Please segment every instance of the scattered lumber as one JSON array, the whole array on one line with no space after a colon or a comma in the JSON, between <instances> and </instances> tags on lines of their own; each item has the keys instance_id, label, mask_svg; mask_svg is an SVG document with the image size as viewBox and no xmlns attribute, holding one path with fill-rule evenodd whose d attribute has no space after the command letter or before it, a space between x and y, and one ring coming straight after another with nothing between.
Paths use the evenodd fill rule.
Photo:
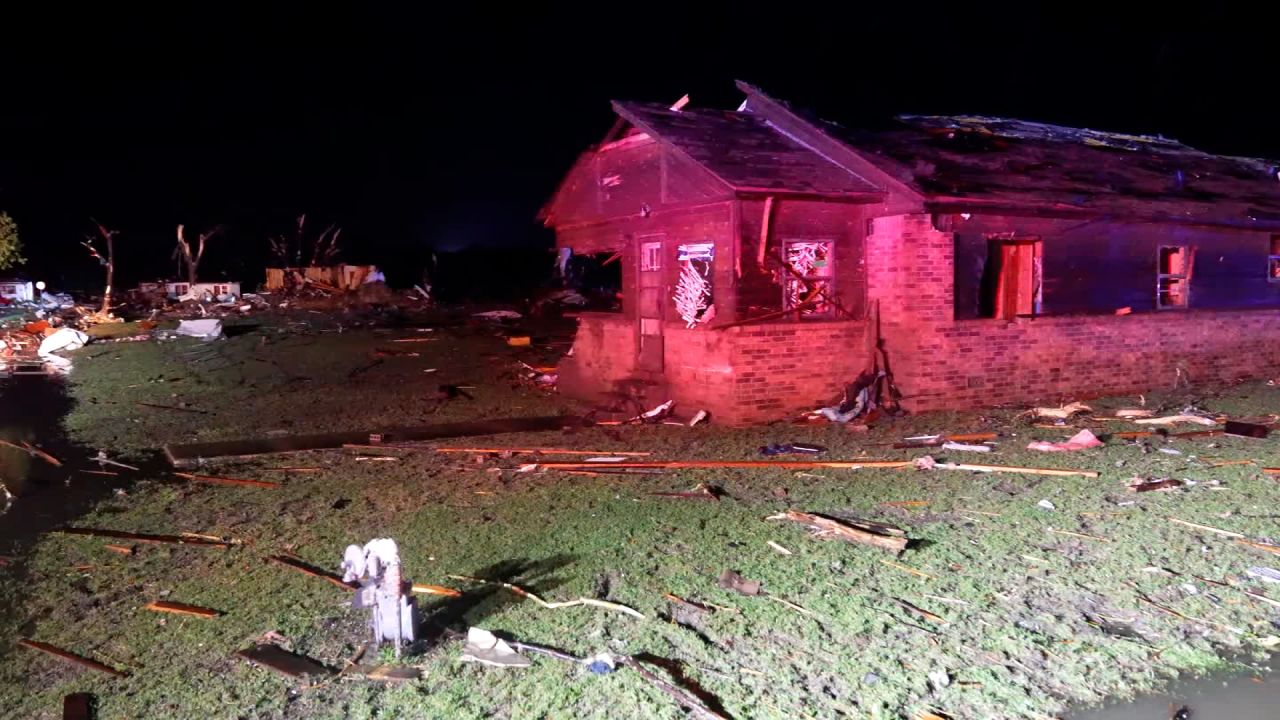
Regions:
<instances>
[{"instance_id":1,"label":"scattered lumber","mask_svg":"<svg viewBox=\"0 0 1280 720\"><path fill-rule=\"evenodd\" d=\"M1212 418L1195 415L1180 414L1171 416L1138 418L1133 419L1134 424L1149 425L1169 425L1179 423L1189 423L1210 426L1217 425L1218 421Z\"/></svg>"},{"instance_id":2,"label":"scattered lumber","mask_svg":"<svg viewBox=\"0 0 1280 720\"><path fill-rule=\"evenodd\" d=\"M472 422L448 423L415 427L401 427L377 430L259 438L165 446L165 452L170 462L176 467L195 466L203 459L244 457L322 449L340 449L345 444L369 443L372 435L380 436L383 444L518 432L530 432L558 430L566 426L581 424L581 420L566 416L544 416L523 418L503 418Z\"/></svg>"},{"instance_id":3,"label":"scattered lumber","mask_svg":"<svg viewBox=\"0 0 1280 720\"><path fill-rule=\"evenodd\" d=\"M450 447L442 448L436 447L434 452L445 453L477 453L520 454L569 455L640 457L652 455L650 452L631 452L563 449L555 448L519 448L485 447L474 448L466 447Z\"/></svg>"},{"instance_id":4,"label":"scattered lumber","mask_svg":"<svg viewBox=\"0 0 1280 720\"><path fill-rule=\"evenodd\" d=\"M808 525L820 537L833 537L886 550L898 554L905 550L910 540L899 530L895 533L887 526L871 526L857 527L853 524L822 516L793 510L765 518L770 520L781 519Z\"/></svg>"},{"instance_id":5,"label":"scattered lumber","mask_svg":"<svg viewBox=\"0 0 1280 720\"><path fill-rule=\"evenodd\" d=\"M908 461L884 461L866 460L864 461L687 461L604 463L580 463L564 462L536 463L526 467L530 469L575 470L606 468L683 469L775 468L790 470L818 469L822 468L841 469L886 468L908 468L912 463Z\"/></svg>"},{"instance_id":6,"label":"scattered lumber","mask_svg":"<svg viewBox=\"0 0 1280 720\"><path fill-rule=\"evenodd\" d=\"M182 472L175 472L173 475L197 482L212 484L247 486L264 487L275 488L280 487L280 483L258 480L230 478L212 476L200 475Z\"/></svg>"},{"instance_id":7,"label":"scattered lumber","mask_svg":"<svg viewBox=\"0 0 1280 720\"><path fill-rule=\"evenodd\" d=\"M558 602L548 602L533 593L518 586L509 583L468 576L454 575L449 575L448 578L484 584L501 586L522 597L533 601L546 609L555 609L585 605L589 605L618 611L643 620L646 616L627 606L607 601L590 598L580 598L575 600Z\"/></svg>"},{"instance_id":8,"label":"scattered lumber","mask_svg":"<svg viewBox=\"0 0 1280 720\"><path fill-rule=\"evenodd\" d=\"M46 462L54 466L61 466L62 462L55 457L25 441L20 444L16 444L6 440L0 440L0 446L7 447L25 452Z\"/></svg>"},{"instance_id":9,"label":"scattered lumber","mask_svg":"<svg viewBox=\"0 0 1280 720\"><path fill-rule=\"evenodd\" d=\"M73 653L50 644L25 638L20 638L16 641L20 646L40 651L54 656L67 662L80 665L107 674L117 677L128 677L129 673L118 670L95 660Z\"/></svg>"},{"instance_id":10,"label":"scattered lumber","mask_svg":"<svg viewBox=\"0 0 1280 720\"><path fill-rule=\"evenodd\" d=\"M459 597L463 594L458 590L442 586L416 583L412 583L411 589L414 593L452 597Z\"/></svg>"},{"instance_id":11,"label":"scattered lumber","mask_svg":"<svg viewBox=\"0 0 1280 720\"><path fill-rule=\"evenodd\" d=\"M310 658L293 653L273 644L260 644L237 652L236 656L260 665L287 677L294 678L310 675L327 675L332 674L331 670Z\"/></svg>"},{"instance_id":12,"label":"scattered lumber","mask_svg":"<svg viewBox=\"0 0 1280 720\"><path fill-rule=\"evenodd\" d=\"M1280 555L1280 546L1261 543L1245 540L1237 539L1236 543L1240 545L1250 547L1268 552L1274 554Z\"/></svg>"},{"instance_id":13,"label":"scattered lumber","mask_svg":"<svg viewBox=\"0 0 1280 720\"><path fill-rule=\"evenodd\" d=\"M110 538L157 544L178 544L227 548L234 543L224 541L186 535L158 535L91 528L73 528L65 527L49 531L59 534L77 535Z\"/></svg>"},{"instance_id":14,"label":"scattered lumber","mask_svg":"<svg viewBox=\"0 0 1280 720\"><path fill-rule=\"evenodd\" d=\"M1055 476L1070 476L1099 477L1100 473L1096 471L1067 469L1024 467L992 465L949 463L939 463L929 456L924 456L915 460L915 465L921 469L949 469L982 472L1000 472Z\"/></svg>"},{"instance_id":15,"label":"scattered lumber","mask_svg":"<svg viewBox=\"0 0 1280 720\"><path fill-rule=\"evenodd\" d=\"M322 579L345 590L354 591L357 585L343 581L341 577L333 573L311 565L299 559L284 555L274 555L267 558L271 562L293 569L310 576Z\"/></svg>"},{"instance_id":16,"label":"scattered lumber","mask_svg":"<svg viewBox=\"0 0 1280 720\"><path fill-rule=\"evenodd\" d=\"M1134 478L1135 482L1132 482L1127 488L1129 492L1137 493L1155 491L1165 491L1180 488L1185 484L1181 480L1175 479L1168 479L1146 480L1139 478Z\"/></svg>"},{"instance_id":17,"label":"scattered lumber","mask_svg":"<svg viewBox=\"0 0 1280 720\"><path fill-rule=\"evenodd\" d=\"M1167 517L1169 521L1180 525L1221 535L1235 539L1244 539L1246 536L1242 534L1192 522L1185 521L1172 517Z\"/></svg>"},{"instance_id":18,"label":"scattered lumber","mask_svg":"<svg viewBox=\"0 0 1280 720\"><path fill-rule=\"evenodd\" d=\"M152 611L192 616L204 618L214 618L220 616L222 613L216 610L188 604L168 601L154 601L147 604L144 608Z\"/></svg>"}]
</instances>

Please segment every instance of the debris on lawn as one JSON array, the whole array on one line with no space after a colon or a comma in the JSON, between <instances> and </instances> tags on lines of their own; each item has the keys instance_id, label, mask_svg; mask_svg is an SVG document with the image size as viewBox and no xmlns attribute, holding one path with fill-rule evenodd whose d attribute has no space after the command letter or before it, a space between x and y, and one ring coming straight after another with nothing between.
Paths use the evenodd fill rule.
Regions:
<instances>
[{"instance_id":1,"label":"debris on lawn","mask_svg":"<svg viewBox=\"0 0 1280 720\"><path fill-rule=\"evenodd\" d=\"M760 453L767 456L774 456L784 454L819 454L827 451L827 448L822 446L804 443L774 443L760 448Z\"/></svg>"},{"instance_id":2,"label":"debris on lawn","mask_svg":"<svg viewBox=\"0 0 1280 720\"><path fill-rule=\"evenodd\" d=\"M1117 418L1127 419L1142 418L1149 418L1154 416L1154 412L1147 409L1125 408L1116 410L1114 414Z\"/></svg>"},{"instance_id":3,"label":"debris on lawn","mask_svg":"<svg viewBox=\"0 0 1280 720\"><path fill-rule=\"evenodd\" d=\"M1247 574L1268 583L1280 584L1280 571L1269 567L1254 566L1247 569Z\"/></svg>"},{"instance_id":4,"label":"debris on lawn","mask_svg":"<svg viewBox=\"0 0 1280 720\"><path fill-rule=\"evenodd\" d=\"M62 462L55 457L25 441L20 444L16 444L6 440L0 439L0 446L15 449L24 452L33 457L36 457L53 466L61 466Z\"/></svg>"},{"instance_id":5,"label":"debris on lawn","mask_svg":"<svg viewBox=\"0 0 1280 720\"><path fill-rule=\"evenodd\" d=\"M520 319L523 316L518 312L507 310L493 310L483 312L473 313L473 317L479 317L488 320Z\"/></svg>"},{"instance_id":6,"label":"debris on lawn","mask_svg":"<svg viewBox=\"0 0 1280 720\"><path fill-rule=\"evenodd\" d=\"M309 564L297 558L284 555L273 555L266 559L272 562L296 570L306 575L324 580L345 590L354 591L357 585L344 581L340 576Z\"/></svg>"},{"instance_id":7,"label":"debris on lawn","mask_svg":"<svg viewBox=\"0 0 1280 720\"><path fill-rule=\"evenodd\" d=\"M1229 420L1224 423L1223 433L1231 436L1251 438L1265 438L1269 435L1269 430L1268 426L1261 424Z\"/></svg>"},{"instance_id":8,"label":"debris on lawn","mask_svg":"<svg viewBox=\"0 0 1280 720\"><path fill-rule=\"evenodd\" d=\"M117 677L128 677L129 673L111 667L105 664L63 649L50 644L25 638L18 638L17 645L49 654L67 662L80 665L97 671Z\"/></svg>"},{"instance_id":9,"label":"debris on lawn","mask_svg":"<svg viewBox=\"0 0 1280 720\"><path fill-rule=\"evenodd\" d=\"M379 538L370 541L363 546L350 545L346 548L342 565L344 573L342 580L346 583L358 582L360 586L352 604L352 608L367 608L371 610L370 625L375 642L394 642L395 657L399 657L402 645L414 642L417 623L416 601L411 594L405 594L398 549L393 539Z\"/></svg>"},{"instance_id":10,"label":"debris on lawn","mask_svg":"<svg viewBox=\"0 0 1280 720\"><path fill-rule=\"evenodd\" d=\"M99 450L91 460L98 463L100 467L108 465L134 471L140 471L138 467L122 463L109 459L104 450Z\"/></svg>"},{"instance_id":11,"label":"debris on lawn","mask_svg":"<svg viewBox=\"0 0 1280 720\"><path fill-rule=\"evenodd\" d=\"M609 463L610 468L649 469L681 469L772 468L791 470L798 470L828 468L838 469L887 468L906 468L913 464L909 461L889 461L861 460L859 461L671 461L620 463ZM601 463L550 462L552 463L534 463L521 468L526 471L539 469L558 470L577 470L601 467Z\"/></svg>"},{"instance_id":12,"label":"debris on lawn","mask_svg":"<svg viewBox=\"0 0 1280 720\"><path fill-rule=\"evenodd\" d=\"M967 452L983 452L981 453L991 452L992 447L988 445L983 445L967 444L950 441L946 441L940 446L944 450L949 450Z\"/></svg>"},{"instance_id":13,"label":"debris on lawn","mask_svg":"<svg viewBox=\"0 0 1280 720\"><path fill-rule=\"evenodd\" d=\"M718 501L723 493L722 489L703 483L699 483L693 491L681 492L652 492L650 495L661 497L681 499L689 499Z\"/></svg>"},{"instance_id":14,"label":"debris on lawn","mask_svg":"<svg viewBox=\"0 0 1280 720\"><path fill-rule=\"evenodd\" d=\"M1040 418L1066 420L1077 414L1092 412L1092 408L1084 403L1078 402L1073 402L1056 408L1050 407L1035 407L1023 414L1025 416L1030 416L1034 418Z\"/></svg>"},{"instance_id":15,"label":"debris on lawn","mask_svg":"<svg viewBox=\"0 0 1280 720\"><path fill-rule=\"evenodd\" d=\"M1037 504L1037 506L1043 509L1050 511L1056 511L1056 506L1052 502L1047 499L1041 499Z\"/></svg>"},{"instance_id":16,"label":"debris on lawn","mask_svg":"<svg viewBox=\"0 0 1280 720\"><path fill-rule=\"evenodd\" d=\"M351 670L342 674L349 676L355 676L366 680L397 683L404 682L410 682L418 679L422 676L422 672L419 668L399 665L380 665L366 670L362 669Z\"/></svg>"},{"instance_id":17,"label":"debris on lawn","mask_svg":"<svg viewBox=\"0 0 1280 720\"><path fill-rule=\"evenodd\" d=\"M533 601L546 609L555 609L585 605L589 605L613 610L627 614L638 619L645 619L644 615L629 607L621 604L592 598L581 598L569 601L551 602L546 601L535 594L518 586L509 583L468 576L456 575L449 575L448 578L483 584L496 585L503 587L520 596Z\"/></svg>"},{"instance_id":18,"label":"debris on lawn","mask_svg":"<svg viewBox=\"0 0 1280 720\"><path fill-rule=\"evenodd\" d=\"M231 478L201 475L182 472L173 472L174 475L188 480L210 484L249 486L275 488L280 487L280 483L268 481L247 479Z\"/></svg>"},{"instance_id":19,"label":"debris on lawn","mask_svg":"<svg viewBox=\"0 0 1280 720\"><path fill-rule=\"evenodd\" d=\"M1174 479L1146 479L1138 477L1131 478L1127 490L1131 492L1169 491L1183 487L1184 483L1182 480Z\"/></svg>"},{"instance_id":20,"label":"debris on lawn","mask_svg":"<svg viewBox=\"0 0 1280 720\"><path fill-rule=\"evenodd\" d=\"M808 525L817 537L833 537L890 551L900 555L907 547L910 541L902 530L887 525L842 521L814 514L790 510L765 518L770 520L781 519Z\"/></svg>"},{"instance_id":21,"label":"debris on lawn","mask_svg":"<svg viewBox=\"0 0 1280 720\"><path fill-rule=\"evenodd\" d=\"M66 695L63 700L63 707L62 720L93 720L93 696L88 693L79 692Z\"/></svg>"},{"instance_id":22,"label":"debris on lawn","mask_svg":"<svg viewBox=\"0 0 1280 720\"><path fill-rule=\"evenodd\" d=\"M1102 446L1104 444L1088 429L1084 429L1064 442L1032 441L1026 449L1050 452L1073 451Z\"/></svg>"},{"instance_id":23,"label":"debris on lawn","mask_svg":"<svg viewBox=\"0 0 1280 720\"><path fill-rule=\"evenodd\" d=\"M1180 423L1187 423L1198 424L1208 426L1213 426L1219 423L1213 418L1200 415L1183 414L1169 416L1141 418L1132 420L1135 424L1150 425L1168 425Z\"/></svg>"},{"instance_id":24,"label":"debris on lawn","mask_svg":"<svg viewBox=\"0 0 1280 720\"><path fill-rule=\"evenodd\" d=\"M220 319L212 318L204 319L182 320L174 332L179 336L194 337L206 341L215 340L224 337L223 327Z\"/></svg>"},{"instance_id":25,"label":"debris on lawn","mask_svg":"<svg viewBox=\"0 0 1280 720\"><path fill-rule=\"evenodd\" d=\"M182 603L166 601L153 601L144 606L144 609L160 612L192 616L204 618L214 618L223 614L220 611L193 605Z\"/></svg>"},{"instance_id":26,"label":"debris on lawn","mask_svg":"<svg viewBox=\"0 0 1280 720\"><path fill-rule=\"evenodd\" d=\"M455 589L442 586L416 583L412 583L410 590L415 593L451 597L458 597L462 596L462 592Z\"/></svg>"},{"instance_id":27,"label":"debris on lawn","mask_svg":"<svg viewBox=\"0 0 1280 720\"><path fill-rule=\"evenodd\" d=\"M475 662L495 667L520 668L528 667L532 664L530 660L516 652L512 647L489 631L475 627L469 627L466 642L459 660L463 662Z\"/></svg>"},{"instance_id":28,"label":"debris on lawn","mask_svg":"<svg viewBox=\"0 0 1280 720\"><path fill-rule=\"evenodd\" d=\"M937 624L948 624L948 621L942 617L900 598L890 598L901 607L909 612L930 622Z\"/></svg>"},{"instance_id":29,"label":"debris on lawn","mask_svg":"<svg viewBox=\"0 0 1280 720\"><path fill-rule=\"evenodd\" d=\"M277 645L264 643L236 652L237 656L287 677L294 678L312 675L321 676L333 674L333 671L313 659L288 651Z\"/></svg>"},{"instance_id":30,"label":"debris on lawn","mask_svg":"<svg viewBox=\"0 0 1280 720\"><path fill-rule=\"evenodd\" d=\"M112 538L137 541L138 542L158 544L177 544L225 548L231 547L234 543L227 541L187 534L181 535L158 535L90 528L75 528L65 527L49 531L56 534L62 534Z\"/></svg>"},{"instance_id":31,"label":"debris on lawn","mask_svg":"<svg viewBox=\"0 0 1280 720\"><path fill-rule=\"evenodd\" d=\"M930 456L926 455L916 459L913 464L919 469L948 469L981 472L995 472L1029 474L1055 476L1072 476L1097 477L1101 474L1096 471L1068 469L1022 467L1010 466L968 464L946 463L940 463Z\"/></svg>"},{"instance_id":32,"label":"debris on lawn","mask_svg":"<svg viewBox=\"0 0 1280 720\"><path fill-rule=\"evenodd\" d=\"M794 553L778 543L771 541L767 541L766 544L771 548L783 555L791 555Z\"/></svg>"},{"instance_id":33,"label":"debris on lawn","mask_svg":"<svg viewBox=\"0 0 1280 720\"><path fill-rule=\"evenodd\" d=\"M929 574L911 567L890 561L881 559L881 563L894 568L922 578L933 580L937 578Z\"/></svg>"},{"instance_id":34,"label":"debris on lawn","mask_svg":"<svg viewBox=\"0 0 1280 720\"><path fill-rule=\"evenodd\" d=\"M733 591L746 596L755 596L760 594L761 590L761 583L758 581L748 580L738 573L730 570L725 570L719 578L717 583L721 588Z\"/></svg>"},{"instance_id":35,"label":"debris on lawn","mask_svg":"<svg viewBox=\"0 0 1280 720\"><path fill-rule=\"evenodd\" d=\"M631 457L642 457L651 455L651 452L632 452L596 450L578 450L554 448L507 448L503 447L457 448L453 447L441 448L436 447L434 451L440 453L498 454L506 456L518 454L567 455L609 455Z\"/></svg>"}]
</instances>

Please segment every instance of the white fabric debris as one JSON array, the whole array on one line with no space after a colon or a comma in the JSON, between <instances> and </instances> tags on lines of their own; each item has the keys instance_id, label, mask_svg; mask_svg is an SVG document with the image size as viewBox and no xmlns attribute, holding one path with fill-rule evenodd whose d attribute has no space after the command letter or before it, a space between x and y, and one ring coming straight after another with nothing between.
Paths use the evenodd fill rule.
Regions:
<instances>
[{"instance_id":1,"label":"white fabric debris","mask_svg":"<svg viewBox=\"0 0 1280 720\"><path fill-rule=\"evenodd\" d=\"M486 630L470 626L468 630L467 639L460 660L464 662L476 662L496 667L527 667L531 665L531 660L520 655L505 642Z\"/></svg>"},{"instance_id":2,"label":"white fabric debris","mask_svg":"<svg viewBox=\"0 0 1280 720\"><path fill-rule=\"evenodd\" d=\"M1056 510L1056 506L1050 501L1046 499L1041 499L1037 504L1038 507L1051 511Z\"/></svg>"},{"instance_id":3,"label":"white fabric debris","mask_svg":"<svg viewBox=\"0 0 1280 720\"><path fill-rule=\"evenodd\" d=\"M38 355L45 357L55 352L72 351L79 349L89 342L89 335L71 328L61 328L42 340L38 349Z\"/></svg>"},{"instance_id":4,"label":"white fabric debris","mask_svg":"<svg viewBox=\"0 0 1280 720\"><path fill-rule=\"evenodd\" d=\"M990 452L992 448L988 445L970 444L966 444L954 442L945 442L941 447L945 450L949 450L971 452Z\"/></svg>"},{"instance_id":5,"label":"white fabric debris","mask_svg":"<svg viewBox=\"0 0 1280 720\"><path fill-rule=\"evenodd\" d=\"M196 337L206 340L212 340L222 337L223 333L221 320L209 318L209 319L181 320L175 334L182 336Z\"/></svg>"}]
</instances>

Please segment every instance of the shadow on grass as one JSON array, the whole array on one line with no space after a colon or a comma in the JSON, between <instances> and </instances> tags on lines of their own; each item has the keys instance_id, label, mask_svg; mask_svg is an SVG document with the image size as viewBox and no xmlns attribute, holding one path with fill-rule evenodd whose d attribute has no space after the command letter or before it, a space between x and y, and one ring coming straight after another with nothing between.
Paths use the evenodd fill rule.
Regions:
<instances>
[{"instance_id":1,"label":"shadow on grass","mask_svg":"<svg viewBox=\"0 0 1280 720\"><path fill-rule=\"evenodd\" d=\"M503 561L478 570L470 575L488 581L492 584L477 584L458 597L444 598L420 606L419 611L424 623L422 639L426 647L436 646L443 638L465 632L468 626L482 625L484 619L513 603L532 601L505 587L494 583L508 583L540 596L562 585L564 580L552 575L557 571L571 564L575 559L572 555L557 555L541 560L518 559Z\"/></svg>"}]
</instances>

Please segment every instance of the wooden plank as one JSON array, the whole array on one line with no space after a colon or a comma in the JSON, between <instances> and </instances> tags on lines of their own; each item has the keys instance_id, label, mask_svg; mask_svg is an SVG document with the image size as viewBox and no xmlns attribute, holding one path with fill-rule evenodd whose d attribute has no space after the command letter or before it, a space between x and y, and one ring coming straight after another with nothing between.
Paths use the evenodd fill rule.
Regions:
<instances>
[{"instance_id":1,"label":"wooden plank","mask_svg":"<svg viewBox=\"0 0 1280 720\"><path fill-rule=\"evenodd\" d=\"M904 534L894 533L884 534L834 519L793 510L789 510L778 515L770 516L770 519L783 519L806 525L817 531L820 536L833 537L890 551L896 554L903 552L910 541Z\"/></svg>"},{"instance_id":2,"label":"wooden plank","mask_svg":"<svg viewBox=\"0 0 1280 720\"><path fill-rule=\"evenodd\" d=\"M128 677L129 673L115 669L102 663L54 646L50 644L25 638L19 638L17 641L18 645L46 653L68 662L86 667L107 674L117 677Z\"/></svg>"},{"instance_id":3,"label":"wooden plank","mask_svg":"<svg viewBox=\"0 0 1280 720\"><path fill-rule=\"evenodd\" d=\"M333 671L313 659L290 652L278 646L270 644L259 644L249 648L238 651L236 655L287 677L296 678L311 675L330 675Z\"/></svg>"},{"instance_id":4,"label":"wooden plank","mask_svg":"<svg viewBox=\"0 0 1280 720\"><path fill-rule=\"evenodd\" d=\"M177 468L196 464L202 459L244 457L322 449L340 449L343 445L368 443L371 435L380 435L383 443L396 443L519 432L531 432L557 430L568 425L580 425L581 419L566 416L544 416L521 418L504 418L473 422L463 422L414 427L400 427L369 431L344 432L173 445L166 445L164 449L169 461Z\"/></svg>"},{"instance_id":5,"label":"wooden plank","mask_svg":"<svg viewBox=\"0 0 1280 720\"><path fill-rule=\"evenodd\" d=\"M527 453L569 455L613 456L624 457L642 457L651 455L651 452L632 452L596 450L579 450L548 448L505 448L501 447L457 448L434 448L435 452L444 453L510 453L514 454Z\"/></svg>"},{"instance_id":6,"label":"wooden plank","mask_svg":"<svg viewBox=\"0 0 1280 720\"><path fill-rule=\"evenodd\" d=\"M144 606L144 609L160 612L193 616L204 618L214 618L220 616L221 612L213 609L182 603L166 601L153 601Z\"/></svg>"},{"instance_id":7,"label":"wooden plank","mask_svg":"<svg viewBox=\"0 0 1280 720\"><path fill-rule=\"evenodd\" d=\"M158 535L91 528L61 528L49 531L53 533L122 539L155 544L179 544L226 548L230 547L231 543L206 538L175 535Z\"/></svg>"},{"instance_id":8,"label":"wooden plank","mask_svg":"<svg viewBox=\"0 0 1280 720\"><path fill-rule=\"evenodd\" d=\"M353 591L357 588L354 584L345 582L340 577L333 573L311 565L299 559L283 555L275 555L267 558L268 560L293 569L307 575L325 580L345 590Z\"/></svg>"},{"instance_id":9,"label":"wooden plank","mask_svg":"<svg viewBox=\"0 0 1280 720\"><path fill-rule=\"evenodd\" d=\"M231 478L209 476L180 472L175 472L173 475L197 482L209 484L248 486L275 488L280 487L280 483L258 480Z\"/></svg>"},{"instance_id":10,"label":"wooden plank","mask_svg":"<svg viewBox=\"0 0 1280 720\"><path fill-rule=\"evenodd\" d=\"M591 469L647 468L666 469L680 469L771 468L788 470L829 468L834 469L889 468L903 468L913 466L911 461L883 461L868 460L864 461L691 461L584 463L556 462L535 464L535 468L576 470Z\"/></svg>"}]
</instances>

